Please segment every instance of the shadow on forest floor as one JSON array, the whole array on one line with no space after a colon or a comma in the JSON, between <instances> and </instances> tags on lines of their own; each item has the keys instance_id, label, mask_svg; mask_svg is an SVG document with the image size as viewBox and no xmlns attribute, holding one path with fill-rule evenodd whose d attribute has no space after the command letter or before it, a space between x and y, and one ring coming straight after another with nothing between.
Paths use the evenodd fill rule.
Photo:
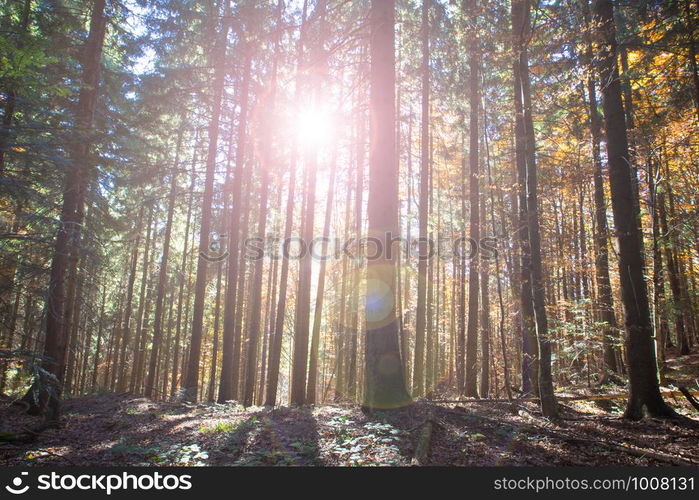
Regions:
<instances>
[{"instance_id":1,"label":"shadow on forest floor","mask_svg":"<svg viewBox=\"0 0 699 500\"><path fill-rule=\"evenodd\" d=\"M411 465L418 439L427 420L432 421L431 449L426 465L567 465L699 465L698 429L678 422L653 419L631 422L621 418L625 401L617 399L605 401L565 401L561 405L561 421L555 424L542 417L535 403L469 400L457 403L439 403L421 400L399 410L365 413L356 405L324 405L289 408L244 408L232 402L225 404L204 403L196 405L153 401L129 393L104 393L67 400L64 406L64 420L60 429L46 430L34 442L19 444L0 443L0 464L5 466L54 465L204 465L313 466ZM36 426L38 419L24 414L21 409L3 404L0 414L3 430L11 431ZM668 398L668 402L682 413L696 419L696 411L680 398ZM677 366L675 374L688 368Z\"/></svg>"}]
</instances>

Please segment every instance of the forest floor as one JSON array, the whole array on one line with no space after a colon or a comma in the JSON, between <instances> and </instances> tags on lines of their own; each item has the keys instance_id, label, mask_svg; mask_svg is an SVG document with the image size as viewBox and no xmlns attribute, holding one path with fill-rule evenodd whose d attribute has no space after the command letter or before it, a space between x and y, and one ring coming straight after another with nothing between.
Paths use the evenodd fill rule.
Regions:
<instances>
[{"instance_id":1,"label":"forest floor","mask_svg":"<svg viewBox=\"0 0 699 500\"><path fill-rule=\"evenodd\" d=\"M699 465L699 425L646 418L638 423L622 419L624 399L561 400L561 421L553 423L542 417L536 404L530 401L485 401L471 400L455 403L420 400L404 409L366 414L356 405L326 405L292 408L244 408L235 404L190 404L153 401L127 393L103 393L65 401L63 425L58 429L44 431L31 443L0 444L0 464L4 466L139 465L263 465L333 466L382 465L402 466L414 464L416 448L430 422L431 434L430 453L421 464L464 466L474 465L585 466L608 465ZM699 354L669 361L669 381L696 388L699 365ZM4 406L2 416L3 430L30 428L40 422L24 414L20 407ZM665 398L679 412L698 422L697 413L681 395ZM588 390L587 395L623 393L623 387ZM561 396L582 395L568 391Z\"/></svg>"}]
</instances>

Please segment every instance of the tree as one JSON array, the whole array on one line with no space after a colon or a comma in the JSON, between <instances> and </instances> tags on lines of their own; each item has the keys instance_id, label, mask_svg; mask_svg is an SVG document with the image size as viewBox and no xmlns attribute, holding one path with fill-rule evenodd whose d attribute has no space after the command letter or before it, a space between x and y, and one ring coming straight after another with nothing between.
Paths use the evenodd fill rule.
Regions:
<instances>
[{"instance_id":1,"label":"tree","mask_svg":"<svg viewBox=\"0 0 699 500\"><path fill-rule=\"evenodd\" d=\"M168 209L163 240L163 247L159 272L155 312L151 353L147 378L145 385L145 397L153 397L157 373L157 364L162 342L163 308L166 290L168 271L168 263L172 230L174 210L177 192L177 173L179 166L179 158L183 136L183 131L181 127L177 139L173 168L170 177L170 189L168 197Z\"/></svg>"},{"instance_id":2,"label":"tree","mask_svg":"<svg viewBox=\"0 0 699 500\"><path fill-rule=\"evenodd\" d=\"M226 6L219 32L211 53L211 63L214 67L214 72L212 88L213 94L212 112L208 132L209 138L201 213L201 219L199 239L199 257L197 261L197 265L190 348L188 367L183 386L183 397L189 401L197 401L199 378L199 369L203 328L204 305L206 292L208 260L203 257L208 251L212 217L211 212L214 190L214 174L218 144L222 97L226 71L225 60L229 23L229 5L226 1ZM225 320L224 322L224 357L225 355Z\"/></svg>"},{"instance_id":3,"label":"tree","mask_svg":"<svg viewBox=\"0 0 699 500\"><path fill-rule=\"evenodd\" d=\"M99 89L101 60L106 29L105 0L95 0L92 6L89 34L84 47L82 81L75 119L75 136L71 151L72 164L67 170L64 187L60 224L55 243L51 267L47 305L46 334L44 353L47 359L45 369L55 377L56 384L50 393L42 391L41 408L46 411L45 418L50 422L57 422L60 417L60 400L67 343L67 332L65 328L64 306L66 285L66 273L71 257L76 248L74 244L79 241L87 179L91 178L89 153L90 149L89 133L91 129Z\"/></svg>"},{"instance_id":4,"label":"tree","mask_svg":"<svg viewBox=\"0 0 699 500\"><path fill-rule=\"evenodd\" d=\"M600 320L605 323L603 330L603 348L605 369L614 372L618 372L617 350L613 344L617 341L616 328L616 323L609 272L607 209L605 198L600 144L602 135L601 120L598 110L598 103L594 73L591 23L588 0L582 0L582 7L585 24L585 32L586 44L584 56L587 74L586 83L587 91L592 149L596 231L595 236L595 266L597 277L597 290L600 313Z\"/></svg>"},{"instance_id":5,"label":"tree","mask_svg":"<svg viewBox=\"0 0 699 500\"><path fill-rule=\"evenodd\" d=\"M469 133L469 204L470 208L469 235L472 242L480 242L479 167L479 116L480 94L479 89L480 69L480 61L477 34L477 14L478 4L476 0L471 0L468 5L469 15L469 104L470 108ZM480 286L479 281L479 254L471 255L469 263L468 319L466 338L465 395L471 397L478 397L477 372L478 316Z\"/></svg>"},{"instance_id":6,"label":"tree","mask_svg":"<svg viewBox=\"0 0 699 500\"><path fill-rule=\"evenodd\" d=\"M419 244L418 267L416 325L413 371L413 391L415 395L423 395L425 388L425 359L426 327L427 293L427 269L430 251L428 237L430 156L429 151L429 57L429 16L431 0L423 0L422 9L421 41L422 51L421 84L421 140L419 204Z\"/></svg>"},{"instance_id":7,"label":"tree","mask_svg":"<svg viewBox=\"0 0 699 500\"><path fill-rule=\"evenodd\" d=\"M512 27L515 40L515 101L519 103L522 113L517 113L517 118L520 122L516 130L524 136L519 138L523 146L522 157L519 161L524 164L525 186L526 223L529 249L529 279L538 345L538 390L543 414L550 418L556 418L558 412L554 394L551 370L551 348L545 304L544 283L542 270L537 185L536 148L533 122L527 45L530 34L530 0L515 0L512 5Z\"/></svg>"},{"instance_id":8,"label":"tree","mask_svg":"<svg viewBox=\"0 0 699 500\"><path fill-rule=\"evenodd\" d=\"M395 151L395 64L394 41L395 0L372 0L370 16L371 35L370 40L370 107L372 114L370 152L370 169L368 205L369 237L374 237L384 245L378 258L367 261L366 335L365 348L365 385L364 406L371 409L402 407L410 401L405 385L398 335L398 321L396 317L395 292L396 288L393 237L398 234L398 167Z\"/></svg>"},{"instance_id":9,"label":"tree","mask_svg":"<svg viewBox=\"0 0 699 500\"><path fill-rule=\"evenodd\" d=\"M635 420L642 418L644 406L651 415L659 417L675 416L675 412L663 401L659 388L649 304L643 273L644 265L637 222L639 214L634 212L634 207L625 119L617 63L617 47L613 5L611 0L593 0L593 20L597 27L599 68L601 80L607 83L602 88L602 97L613 215L619 249L619 271L626 326L629 379L629 398L624 417Z\"/></svg>"}]
</instances>

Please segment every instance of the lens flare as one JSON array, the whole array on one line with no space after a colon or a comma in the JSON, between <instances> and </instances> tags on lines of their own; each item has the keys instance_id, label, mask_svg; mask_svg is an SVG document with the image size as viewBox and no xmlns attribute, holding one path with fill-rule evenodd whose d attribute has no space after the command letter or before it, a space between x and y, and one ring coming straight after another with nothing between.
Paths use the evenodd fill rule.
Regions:
<instances>
[{"instance_id":1,"label":"lens flare","mask_svg":"<svg viewBox=\"0 0 699 500\"><path fill-rule=\"evenodd\" d=\"M320 108L308 108L299 111L296 122L293 126L296 128L296 135L299 143L305 147L318 147L326 145L330 142L334 135L334 123L330 113Z\"/></svg>"}]
</instances>

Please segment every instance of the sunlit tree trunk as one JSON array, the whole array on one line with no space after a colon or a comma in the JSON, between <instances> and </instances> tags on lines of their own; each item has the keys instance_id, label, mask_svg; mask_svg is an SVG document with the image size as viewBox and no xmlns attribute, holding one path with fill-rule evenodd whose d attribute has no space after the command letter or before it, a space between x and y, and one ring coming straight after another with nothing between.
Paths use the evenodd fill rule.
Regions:
<instances>
[{"instance_id":1,"label":"sunlit tree trunk","mask_svg":"<svg viewBox=\"0 0 699 500\"><path fill-rule=\"evenodd\" d=\"M172 372L171 377L170 392L171 398L176 395L178 380L182 331L182 320L184 305L184 296L185 288L188 288L189 278L188 270L189 256L189 237L192 215L192 210L195 181L194 167L196 164L197 137L195 137L194 144L194 153L192 157L192 169L188 199L187 211L184 234L184 240L181 264L178 275L179 287L178 286L177 314L175 330L175 337L173 349Z\"/></svg>"},{"instance_id":2,"label":"sunlit tree trunk","mask_svg":"<svg viewBox=\"0 0 699 500\"><path fill-rule=\"evenodd\" d=\"M286 307L289 266L289 259L282 256L282 262L279 286L279 297L270 345L270 357L268 375L266 385L265 406L275 406L277 398L278 386ZM293 218L295 199L297 156L296 141L293 141L289 167L290 174L289 178L285 222L284 241L289 241L293 228ZM299 75L304 60L303 55L308 1L304 0L299 38L297 45L297 75L295 83L295 101L298 102L302 91L301 79Z\"/></svg>"},{"instance_id":3,"label":"sunlit tree trunk","mask_svg":"<svg viewBox=\"0 0 699 500\"><path fill-rule=\"evenodd\" d=\"M469 66L469 212L469 228L470 248L480 240L479 182L479 107L480 103L479 74L480 59L477 38L477 13L478 5L476 0L464 0L464 10L468 10L469 52L468 62ZM468 319L466 337L466 357L464 394L469 397L478 397L477 368L479 288L479 256L477 252L469 256L468 289Z\"/></svg>"},{"instance_id":4,"label":"sunlit tree trunk","mask_svg":"<svg viewBox=\"0 0 699 500\"><path fill-rule=\"evenodd\" d=\"M595 265L597 284L598 306L600 310L600 320L604 323L602 332L603 356L605 369L614 372L618 372L616 345L618 338L609 273L607 207L605 199L600 143L602 138L601 119L598 110L598 102L594 77L593 54L589 7L588 0L583 0L583 12L585 23L585 37L586 41L585 58L587 73L586 81L593 157L593 172L595 211Z\"/></svg>"},{"instance_id":5,"label":"sunlit tree trunk","mask_svg":"<svg viewBox=\"0 0 699 500\"><path fill-rule=\"evenodd\" d=\"M323 257L327 254L335 186L335 179L337 171L336 158L333 158L331 165L331 172L328 187L323 234L323 239L322 248L320 253L321 259L318 279L314 313L314 317L311 341L311 346L308 379L306 397L306 404L316 404L316 392L320 335L320 331L325 290L325 286L327 259Z\"/></svg>"},{"instance_id":6,"label":"sunlit tree trunk","mask_svg":"<svg viewBox=\"0 0 699 500\"><path fill-rule=\"evenodd\" d=\"M121 392L126 390L127 384L131 391L135 391L136 373L136 366L138 362L140 354L140 340L144 318L149 276L149 271L151 259L151 249L155 238L152 237L154 229L154 212L155 210L154 203L151 203L149 209L143 260L142 266L143 266L140 285L138 307L136 318L136 326L133 344L124 342L122 352L119 357L118 382L117 391ZM132 359L131 378L129 381L127 375L128 371L127 358L129 351L132 351ZM114 377L111 384L114 388ZM130 325L128 325L128 330L130 333ZM117 376L116 371L113 376Z\"/></svg>"},{"instance_id":7,"label":"sunlit tree trunk","mask_svg":"<svg viewBox=\"0 0 699 500\"><path fill-rule=\"evenodd\" d=\"M419 201L419 220L418 271L416 325L412 390L417 397L425 393L425 354L426 332L426 316L428 260L428 245L429 172L430 168L429 157L429 66L429 17L431 0L423 0L422 7L421 41L422 53L421 82L421 143Z\"/></svg>"},{"instance_id":8,"label":"sunlit tree trunk","mask_svg":"<svg viewBox=\"0 0 699 500\"><path fill-rule=\"evenodd\" d=\"M262 120L258 125L261 143L259 147L260 155L260 192L257 235L262 242L262 249L265 245L270 177L270 173L276 164L276 159L272 155L272 140L276 137L272 128L276 103L277 81L277 68L280 55L281 20L283 7L279 0L276 30L278 34L275 38L272 72L266 102L262 104ZM249 334L249 341L247 347L245 387L243 402L244 406L251 406L253 402L257 368L257 354L259 342L262 308L262 285L264 261L264 250L256 258L254 263L249 322L248 328Z\"/></svg>"},{"instance_id":9,"label":"sunlit tree trunk","mask_svg":"<svg viewBox=\"0 0 699 500\"><path fill-rule=\"evenodd\" d=\"M515 157L517 173L517 181L519 194L517 199L518 217L515 225L518 229L520 257L519 268L519 277L520 321L522 344L522 392L526 394L530 393L539 394L538 381L538 364L539 360L538 345L536 338L531 279L531 248L528 230L529 217L526 190L527 175L526 138L524 119L524 107L522 91L522 76L521 53L524 49L523 44L523 0L515 0L512 4L512 24L514 43L514 70L515 138Z\"/></svg>"}]
</instances>

